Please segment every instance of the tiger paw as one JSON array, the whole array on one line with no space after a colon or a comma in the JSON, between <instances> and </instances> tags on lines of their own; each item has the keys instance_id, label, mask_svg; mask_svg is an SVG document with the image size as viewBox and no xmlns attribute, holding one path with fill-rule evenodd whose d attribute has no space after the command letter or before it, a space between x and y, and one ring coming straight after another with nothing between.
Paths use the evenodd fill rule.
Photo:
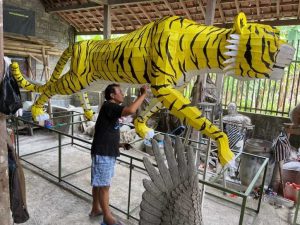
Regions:
<instances>
[{"instance_id":1,"label":"tiger paw","mask_svg":"<svg viewBox=\"0 0 300 225\"><path fill-rule=\"evenodd\" d=\"M152 139L154 135L154 130L146 126L146 124L142 122L140 122L136 119L135 118L134 123L135 129L137 134L141 137L147 139Z\"/></svg>"},{"instance_id":2,"label":"tiger paw","mask_svg":"<svg viewBox=\"0 0 300 225\"><path fill-rule=\"evenodd\" d=\"M32 115L34 121L41 121L48 120L49 118L49 114L48 114L45 112L44 111L42 107L38 107L34 105L33 105L31 109Z\"/></svg>"},{"instance_id":3,"label":"tiger paw","mask_svg":"<svg viewBox=\"0 0 300 225\"><path fill-rule=\"evenodd\" d=\"M86 110L85 109L84 114L87 120L92 121L96 120L95 119L94 117L95 113L91 110Z\"/></svg>"}]
</instances>

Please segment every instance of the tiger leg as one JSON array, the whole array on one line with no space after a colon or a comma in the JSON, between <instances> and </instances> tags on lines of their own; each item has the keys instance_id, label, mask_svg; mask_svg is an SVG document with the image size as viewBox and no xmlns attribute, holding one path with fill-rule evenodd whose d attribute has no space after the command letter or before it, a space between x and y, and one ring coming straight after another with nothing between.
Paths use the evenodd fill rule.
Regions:
<instances>
[{"instance_id":1,"label":"tiger leg","mask_svg":"<svg viewBox=\"0 0 300 225\"><path fill-rule=\"evenodd\" d=\"M172 114L202 133L206 135L216 141L218 146L218 153L219 159L222 165L229 163L233 159L234 155L231 151L229 147L228 138L226 134L219 130L219 128L213 125L208 119L203 116L201 111L196 107L192 106L190 101L182 95L182 93L177 90L171 85L167 85L153 86L151 88L153 93L163 105L170 110Z\"/></svg>"},{"instance_id":2,"label":"tiger leg","mask_svg":"<svg viewBox=\"0 0 300 225\"><path fill-rule=\"evenodd\" d=\"M91 108L89 101L87 92L81 92L77 94L79 97L81 104L82 109L83 107L84 113L84 114L87 119L88 120L92 121L93 119L94 114L95 114Z\"/></svg>"},{"instance_id":3,"label":"tiger leg","mask_svg":"<svg viewBox=\"0 0 300 225\"><path fill-rule=\"evenodd\" d=\"M32 116L35 121L40 121L49 119L49 116L43 109L44 104L54 95L58 94L63 95L69 95L77 92L85 88L84 87L79 81L77 76L69 71L56 81L46 86L42 93L41 94L32 107Z\"/></svg>"},{"instance_id":4,"label":"tiger leg","mask_svg":"<svg viewBox=\"0 0 300 225\"><path fill-rule=\"evenodd\" d=\"M135 129L138 135L143 138L150 139L154 136L154 130L148 127L147 124L148 119L155 113L159 111L163 106L161 102L159 102L157 98L152 98L149 104L146 109L142 112L140 114L134 121L134 123Z\"/></svg>"}]
</instances>

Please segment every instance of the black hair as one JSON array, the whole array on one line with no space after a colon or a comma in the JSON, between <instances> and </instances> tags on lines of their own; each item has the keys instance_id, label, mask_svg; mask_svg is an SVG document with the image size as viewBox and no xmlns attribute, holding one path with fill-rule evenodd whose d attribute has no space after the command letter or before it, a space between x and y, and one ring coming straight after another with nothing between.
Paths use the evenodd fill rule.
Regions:
<instances>
[{"instance_id":1,"label":"black hair","mask_svg":"<svg viewBox=\"0 0 300 225\"><path fill-rule=\"evenodd\" d=\"M120 85L118 84L113 83L113 84L108 85L105 90L105 98L107 101L111 99L112 99L111 94L115 93L115 87L120 87Z\"/></svg>"}]
</instances>

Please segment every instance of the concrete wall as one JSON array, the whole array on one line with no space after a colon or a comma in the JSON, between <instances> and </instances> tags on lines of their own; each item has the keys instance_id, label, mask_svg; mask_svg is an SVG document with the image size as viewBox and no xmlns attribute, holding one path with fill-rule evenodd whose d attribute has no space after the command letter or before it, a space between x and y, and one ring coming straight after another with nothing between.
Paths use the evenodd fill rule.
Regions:
<instances>
[{"instance_id":1,"label":"concrete wall","mask_svg":"<svg viewBox=\"0 0 300 225\"><path fill-rule=\"evenodd\" d=\"M254 133L254 138L262 139L271 141L278 135L281 130L282 126L283 128L283 123L291 123L290 119L289 118L285 118L272 116L249 113L246 113L242 112L241 114L245 115L251 118L252 122L255 126ZM291 135L290 139L291 145L297 148L299 148L300 144L300 137L295 135Z\"/></svg>"}]
</instances>

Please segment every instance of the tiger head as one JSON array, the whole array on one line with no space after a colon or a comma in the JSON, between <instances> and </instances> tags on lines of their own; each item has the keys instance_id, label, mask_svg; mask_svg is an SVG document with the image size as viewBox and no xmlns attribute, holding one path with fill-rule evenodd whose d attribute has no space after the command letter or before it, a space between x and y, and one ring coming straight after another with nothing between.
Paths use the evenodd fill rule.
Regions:
<instances>
[{"instance_id":1,"label":"tiger head","mask_svg":"<svg viewBox=\"0 0 300 225\"><path fill-rule=\"evenodd\" d=\"M225 66L224 70L226 75L234 76L240 79L259 78L267 78L276 80L281 79L284 73L284 68L290 64L294 55L295 49L280 39L278 30L272 26L253 23L248 23L244 13L240 13L235 19L233 28L230 37L227 41L229 44L225 46L229 51L223 54L230 57L224 61Z\"/></svg>"}]
</instances>

